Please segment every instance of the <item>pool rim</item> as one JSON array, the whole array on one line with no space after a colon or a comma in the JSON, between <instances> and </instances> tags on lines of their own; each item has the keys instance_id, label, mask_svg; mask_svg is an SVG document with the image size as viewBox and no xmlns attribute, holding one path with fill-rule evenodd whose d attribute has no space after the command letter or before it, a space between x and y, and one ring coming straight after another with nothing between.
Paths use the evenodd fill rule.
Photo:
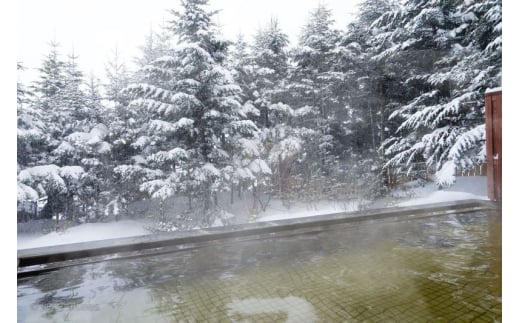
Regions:
<instances>
[{"instance_id":1,"label":"pool rim","mask_svg":"<svg viewBox=\"0 0 520 323\"><path fill-rule=\"evenodd\" d=\"M17 257L17 274L18 278L35 275L64 267L117 259L121 259L174 252L202 246L209 243L230 241L240 239L258 239L278 234L284 235L304 230L321 229L338 224L369 221L395 218L395 220L415 219L452 214L456 214L481 211L501 211L501 205L487 200L478 200L472 199L402 207L393 207L378 209L370 209L352 212L340 212L299 218L242 224L197 230L153 234L131 237L101 240L18 250Z\"/></svg>"}]
</instances>

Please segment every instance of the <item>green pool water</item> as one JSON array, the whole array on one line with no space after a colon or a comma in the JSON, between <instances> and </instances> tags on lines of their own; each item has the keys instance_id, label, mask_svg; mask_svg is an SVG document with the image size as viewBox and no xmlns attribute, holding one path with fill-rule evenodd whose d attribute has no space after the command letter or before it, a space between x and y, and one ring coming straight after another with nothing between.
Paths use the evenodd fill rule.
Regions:
<instances>
[{"instance_id":1,"label":"green pool water","mask_svg":"<svg viewBox=\"0 0 520 323\"><path fill-rule=\"evenodd\" d=\"M18 322L395 322L501 322L501 217L490 211L403 221L370 221L338 225L309 232L250 241L218 243L169 254L125 259L68 267L36 276L18 279Z\"/></svg>"}]
</instances>

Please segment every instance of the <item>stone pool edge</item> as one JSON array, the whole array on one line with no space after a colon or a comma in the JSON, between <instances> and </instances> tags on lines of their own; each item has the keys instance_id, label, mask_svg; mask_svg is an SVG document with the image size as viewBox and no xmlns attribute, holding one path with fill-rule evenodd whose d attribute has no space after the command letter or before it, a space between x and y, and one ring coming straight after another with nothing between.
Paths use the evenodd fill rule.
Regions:
<instances>
[{"instance_id":1,"label":"stone pool edge","mask_svg":"<svg viewBox=\"0 0 520 323\"><path fill-rule=\"evenodd\" d=\"M109 260L172 252L194 248L216 241L223 241L250 237L255 238L294 231L328 227L337 224L396 218L394 219L399 220L422 218L457 213L463 213L490 210L502 210L499 204L486 200L461 200L446 202L405 207L395 207L379 209L371 209L353 212L340 212L301 218L243 224L189 231L181 231L124 238L112 239L18 250L18 277L32 276L46 271L58 269L62 267Z\"/></svg>"}]
</instances>

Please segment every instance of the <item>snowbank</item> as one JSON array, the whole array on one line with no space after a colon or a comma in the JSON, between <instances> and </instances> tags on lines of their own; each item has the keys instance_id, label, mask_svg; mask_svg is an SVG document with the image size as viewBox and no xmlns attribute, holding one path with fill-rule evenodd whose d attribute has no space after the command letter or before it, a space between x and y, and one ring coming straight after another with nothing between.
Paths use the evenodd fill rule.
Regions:
<instances>
[{"instance_id":1,"label":"snowbank","mask_svg":"<svg viewBox=\"0 0 520 323\"><path fill-rule=\"evenodd\" d=\"M136 236L151 234L151 231L147 230L144 222L128 220L108 223L89 223L69 228L63 232L52 232L46 235L40 234L39 235L23 233L18 233L18 249L22 249L63 244ZM385 203L376 203L371 207L398 206L408 206L469 199L478 199L487 200L487 180L485 176L478 176L474 177L457 177L454 186L440 190L432 183L421 186L416 183L410 183L399 190L393 192L393 197L385 199ZM251 220L261 222L313 216L331 213L357 211L362 206L367 206L367 201L337 201L293 202L288 209L280 200L274 200L265 212L260 213L258 218ZM221 221L217 221L214 226L222 225Z\"/></svg>"},{"instance_id":2,"label":"snowbank","mask_svg":"<svg viewBox=\"0 0 520 323\"><path fill-rule=\"evenodd\" d=\"M343 212L351 212L359 210L360 206L360 202L356 201L343 202L335 201L321 201L313 203L305 202L307 203L295 203L289 208L282 205L281 201L273 201L272 206L268 207L266 212L261 213L257 221L261 222L281 220L304 217L315 216L325 214Z\"/></svg>"},{"instance_id":3,"label":"snowbank","mask_svg":"<svg viewBox=\"0 0 520 323\"><path fill-rule=\"evenodd\" d=\"M398 206L411 206L427 204L434 203L446 202L459 200L472 199L487 199L487 197L478 196L470 193L462 192L441 191L437 191L430 194L426 197L420 198L416 198L409 201L403 202L398 204Z\"/></svg>"},{"instance_id":4,"label":"snowbank","mask_svg":"<svg viewBox=\"0 0 520 323\"><path fill-rule=\"evenodd\" d=\"M410 206L426 204L452 201L468 199L473 199L488 200L487 193L487 178L484 176L471 176L467 177L456 177L456 181L453 186L439 190L434 183L429 183L423 187L418 187L412 188L411 199L397 204L397 206Z\"/></svg>"},{"instance_id":5,"label":"snowbank","mask_svg":"<svg viewBox=\"0 0 520 323\"><path fill-rule=\"evenodd\" d=\"M123 221L104 223L88 223L69 228L62 232L53 232L44 235L26 234L18 234L17 241L18 249L23 249L39 247L65 244L89 241L101 240L144 235L152 233L144 227L144 223L130 220Z\"/></svg>"},{"instance_id":6,"label":"snowbank","mask_svg":"<svg viewBox=\"0 0 520 323\"><path fill-rule=\"evenodd\" d=\"M475 176L473 177L456 177L455 183L450 187L439 190L435 183L429 183L422 186L417 183L410 183L395 191L391 194L393 198L385 198L384 201L376 201L370 205L371 208L378 208L392 206L410 206L453 201L468 199L474 199L487 200L487 178L484 176ZM367 206L368 201L352 201L348 202L330 201L323 201L312 203L295 203L289 208L284 207L279 201L274 201L272 206L267 209L265 213L261 213L257 221L262 222L314 216L331 213L344 212L350 212L359 210L362 205Z\"/></svg>"}]
</instances>

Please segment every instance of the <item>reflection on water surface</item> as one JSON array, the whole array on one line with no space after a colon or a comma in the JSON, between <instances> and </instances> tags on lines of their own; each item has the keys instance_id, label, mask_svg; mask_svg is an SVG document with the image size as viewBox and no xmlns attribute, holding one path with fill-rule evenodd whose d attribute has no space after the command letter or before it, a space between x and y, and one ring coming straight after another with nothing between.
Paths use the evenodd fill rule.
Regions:
<instances>
[{"instance_id":1,"label":"reflection on water surface","mask_svg":"<svg viewBox=\"0 0 520 323\"><path fill-rule=\"evenodd\" d=\"M501 320L501 217L485 212L397 222L377 222L336 225L333 230L290 237L214 245L176 253L69 267L37 276L18 279L18 321L23 322L239 322L275 321L286 322L379 321L413 322L424 321L486 321Z\"/></svg>"}]
</instances>

